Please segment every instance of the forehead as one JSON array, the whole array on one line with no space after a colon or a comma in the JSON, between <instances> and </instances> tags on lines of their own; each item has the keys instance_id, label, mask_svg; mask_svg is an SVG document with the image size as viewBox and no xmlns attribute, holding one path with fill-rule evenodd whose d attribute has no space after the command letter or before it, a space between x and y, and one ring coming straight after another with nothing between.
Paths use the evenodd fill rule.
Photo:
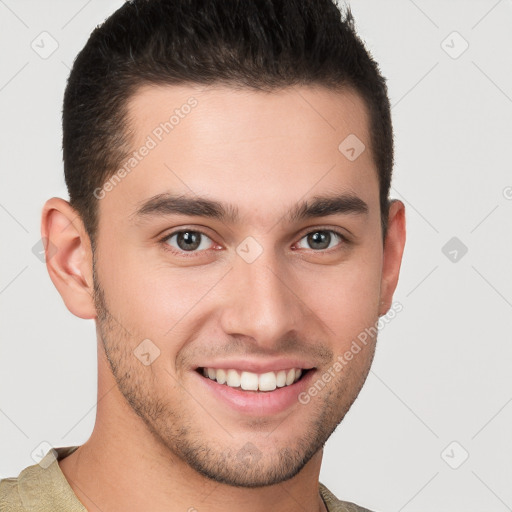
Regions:
<instances>
[{"instance_id":1,"label":"forehead","mask_svg":"<svg viewBox=\"0 0 512 512\"><path fill-rule=\"evenodd\" d=\"M288 207L298 200L321 192L338 193L355 193L370 203L379 198L377 173L371 154L367 108L359 95L350 90L334 91L319 87L293 87L267 92L218 86L145 86L135 93L128 103L128 119L133 148L139 155L128 176L110 194L110 200L117 199L117 207L134 209L143 199L162 193L173 193L206 196L240 205L241 209L265 215L264 209L270 204L280 203Z\"/></svg>"},{"instance_id":2,"label":"forehead","mask_svg":"<svg viewBox=\"0 0 512 512\"><path fill-rule=\"evenodd\" d=\"M172 133L175 137L181 135L186 136L193 132L194 137L204 141L241 143L252 135L259 137L264 135L268 138L283 138L301 140L309 139L315 142L320 137L331 135L335 143L340 137L354 133L369 143L369 119L366 105L361 96L351 89L336 91L317 86L288 87L267 92L245 88L237 89L219 85L205 87L195 84L185 86L142 85L128 101L128 110L135 140L141 142L144 135L153 134L158 140Z\"/></svg>"}]
</instances>

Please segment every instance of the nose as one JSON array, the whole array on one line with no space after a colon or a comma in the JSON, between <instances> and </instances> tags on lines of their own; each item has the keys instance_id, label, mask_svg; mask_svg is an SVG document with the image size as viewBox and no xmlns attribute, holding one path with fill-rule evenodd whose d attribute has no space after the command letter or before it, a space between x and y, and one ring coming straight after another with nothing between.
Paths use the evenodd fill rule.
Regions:
<instances>
[{"instance_id":1,"label":"nose","mask_svg":"<svg viewBox=\"0 0 512 512\"><path fill-rule=\"evenodd\" d=\"M280 263L270 250L265 250L255 261L249 263L240 257L236 257L232 268L223 284L224 299L220 316L222 329L227 335L249 337L261 348L268 350L284 348L278 346L279 342L284 342L288 339L293 339L301 329L301 325L311 313L305 305L297 280L281 261Z\"/></svg>"}]
</instances>

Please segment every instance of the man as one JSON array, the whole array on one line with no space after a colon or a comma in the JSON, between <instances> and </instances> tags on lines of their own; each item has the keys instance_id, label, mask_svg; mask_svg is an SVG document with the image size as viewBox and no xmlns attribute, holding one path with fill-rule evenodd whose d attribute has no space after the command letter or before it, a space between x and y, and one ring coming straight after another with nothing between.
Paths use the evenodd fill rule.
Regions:
<instances>
[{"instance_id":1,"label":"man","mask_svg":"<svg viewBox=\"0 0 512 512\"><path fill-rule=\"evenodd\" d=\"M126 3L93 33L74 63L65 94L63 114L64 169L71 202L55 197L46 202L42 217L42 235L47 247L47 269L67 308L78 317L96 320L98 348L98 397L96 423L89 440L81 446L52 448L41 462L0 483L1 510L132 511L359 511L367 509L337 499L319 480L323 446L354 402L369 372L376 344L375 324L391 307L405 241L404 204L388 199L393 161L393 138L386 84L356 33L349 8L344 16L330 0L234 1L136 0Z\"/></svg>"}]
</instances>

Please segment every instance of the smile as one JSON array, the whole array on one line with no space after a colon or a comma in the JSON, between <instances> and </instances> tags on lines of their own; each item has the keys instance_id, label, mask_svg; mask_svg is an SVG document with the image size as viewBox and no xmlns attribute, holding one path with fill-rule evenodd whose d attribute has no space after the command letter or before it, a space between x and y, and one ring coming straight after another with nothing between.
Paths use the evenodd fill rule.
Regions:
<instances>
[{"instance_id":1,"label":"smile","mask_svg":"<svg viewBox=\"0 0 512 512\"><path fill-rule=\"evenodd\" d=\"M272 371L260 374L247 371L239 371L235 369L219 369L203 367L196 370L204 376L221 384L246 391L263 391L268 392L273 391L277 388L289 386L298 381L304 373L308 371L300 368L293 368L276 371Z\"/></svg>"}]
</instances>

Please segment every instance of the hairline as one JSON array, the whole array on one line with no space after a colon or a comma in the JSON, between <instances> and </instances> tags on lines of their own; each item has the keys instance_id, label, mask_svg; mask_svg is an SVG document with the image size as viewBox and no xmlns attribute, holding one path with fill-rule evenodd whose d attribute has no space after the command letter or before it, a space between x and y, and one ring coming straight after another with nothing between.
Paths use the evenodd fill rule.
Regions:
<instances>
[{"instance_id":1,"label":"hairline","mask_svg":"<svg viewBox=\"0 0 512 512\"><path fill-rule=\"evenodd\" d=\"M119 156L112 167L104 173L103 184L112 178L121 164L136 148L137 129L134 123L138 120L134 114L133 104L137 97L154 88L183 88L190 87L192 93L195 89L197 92L230 90L241 92L258 92L270 94L282 91L293 90L297 88L328 91L337 94L343 94L354 95L359 98L363 106L366 128L368 133L371 158L377 177L379 188L379 209L381 217L381 234L384 242L387 231L387 219L384 219L380 197L382 188L381 177L382 172L378 165L374 144L375 130L371 109L371 105L362 92L357 86L349 82L331 83L325 83L320 80L294 84L288 83L268 85L261 83L247 84L238 80L230 80L221 78L207 83L193 80L173 80L168 78L153 80L143 77L135 76L133 81L126 89L119 101L120 122L117 129L120 137L123 142L123 147L119 148ZM94 251L99 228L99 199L92 197L95 220L92 233L88 233ZM387 208L390 204L389 198Z\"/></svg>"}]
</instances>

